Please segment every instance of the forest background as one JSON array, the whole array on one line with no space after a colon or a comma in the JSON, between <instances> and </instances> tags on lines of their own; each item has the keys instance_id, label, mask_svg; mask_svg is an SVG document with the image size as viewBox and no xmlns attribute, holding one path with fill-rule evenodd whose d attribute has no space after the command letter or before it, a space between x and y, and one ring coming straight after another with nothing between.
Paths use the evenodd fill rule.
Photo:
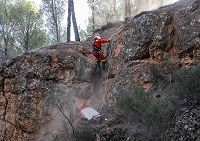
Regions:
<instances>
[{"instance_id":1,"label":"forest background","mask_svg":"<svg viewBox=\"0 0 200 141\"><path fill-rule=\"evenodd\" d=\"M93 36L95 30L107 24L126 20L126 18L134 16L142 12L152 10L175 2L179 0L67 0L69 1L63 0L1 0L0 3L0 62L6 59L14 57L30 52L31 50L55 44L60 43L71 41L83 41L89 37Z\"/></svg>"}]
</instances>

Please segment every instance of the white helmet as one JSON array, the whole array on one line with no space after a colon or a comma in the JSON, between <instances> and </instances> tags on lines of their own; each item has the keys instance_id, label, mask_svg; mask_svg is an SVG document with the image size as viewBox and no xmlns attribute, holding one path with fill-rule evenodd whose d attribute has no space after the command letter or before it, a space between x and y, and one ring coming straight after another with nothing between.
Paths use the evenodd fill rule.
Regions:
<instances>
[{"instance_id":1,"label":"white helmet","mask_svg":"<svg viewBox=\"0 0 200 141\"><path fill-rule=\"evenodd\" d=\"M100 39L101 38L99 34L97 32L94 37L94 39Z\"/></svg>"}]
</instances>

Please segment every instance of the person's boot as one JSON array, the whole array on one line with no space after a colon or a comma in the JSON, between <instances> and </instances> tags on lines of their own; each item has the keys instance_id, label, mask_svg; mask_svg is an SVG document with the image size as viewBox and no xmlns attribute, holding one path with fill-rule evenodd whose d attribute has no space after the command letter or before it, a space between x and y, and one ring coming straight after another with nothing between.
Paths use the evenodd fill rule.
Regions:
<instances>
[{"instance_id":1,"label":"person's boot","mask_svg":"<svg viewBox=\"0 0 200 141\"><path fill-rule=\"evenodd\" d=\"M100 68L101 66L100 65L101 61L99 59L97 62L97 67Z\"/></svg>"},{"instance_id":2,"label":"person's boot","mask_svg":"<svg viewBox=\"0 0 200 141\"><path fill-rule=\"evenodd\" d=\"M102 69L105 70L106 68L106 61L102 61Z\"/></svg>"}]
</instances>

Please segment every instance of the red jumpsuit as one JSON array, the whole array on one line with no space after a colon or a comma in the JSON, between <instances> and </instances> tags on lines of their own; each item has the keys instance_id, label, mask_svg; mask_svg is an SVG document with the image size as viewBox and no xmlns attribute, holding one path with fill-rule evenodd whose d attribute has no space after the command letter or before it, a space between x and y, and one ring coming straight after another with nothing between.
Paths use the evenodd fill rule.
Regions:
<instances>
[{"instance_id":1,"label":"red jumpsuit","mask_svg":"<svg viewBox=\"0 0 200 141\"><path fill-rule=\"evenodd\" d=\"M109 41L111 40L100 39L102 38L97 38L96 40L92 42L93 48L93 52L92 52L94 56L95 56L97 60L106 61L106 59L102 52L100 52L101 48L101 43L111 42Z\"/></svg>"}]
</instances>

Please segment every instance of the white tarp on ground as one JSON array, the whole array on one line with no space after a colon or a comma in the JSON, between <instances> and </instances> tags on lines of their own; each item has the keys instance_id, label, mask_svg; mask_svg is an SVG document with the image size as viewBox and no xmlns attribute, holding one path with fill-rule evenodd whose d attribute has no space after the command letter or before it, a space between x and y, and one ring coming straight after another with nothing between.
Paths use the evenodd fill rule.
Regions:
<instances>
[{"instance_id":1,"label":"white tarp on ground","mask_svg":"<svg viewBox=\"0 0 200 141\"><path fill-rule=\"evenodd\" d=\"M82 108L81 113L89 120L90 120L95 117L98 117L99 115L99 113L97 111L90 107L88 107L83 109Z\"/></svg>"}]
</instances>

